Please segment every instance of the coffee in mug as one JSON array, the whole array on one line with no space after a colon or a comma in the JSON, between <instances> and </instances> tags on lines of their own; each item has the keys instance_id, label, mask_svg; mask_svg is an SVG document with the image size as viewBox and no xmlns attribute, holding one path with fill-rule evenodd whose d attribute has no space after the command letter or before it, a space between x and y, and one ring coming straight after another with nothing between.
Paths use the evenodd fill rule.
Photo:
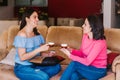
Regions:
<instances>
[{"instance_id":1,"label":"coffee in mug","mask_svg":"<svg viewBox=\"0 0 120 80\"><path fill-rule=\"evenodd\" d=\"M64 43L65 44L61 44L62 49L63 48L67 48L68 45Z\"/></svg>"},{"instance_id":2,"label":"coffee in mug","mask_svg":"<svg viewBox=\"0 0 120 80\"><path fill-rule=\"evenodd\" d=\"M48 42L48 44L51 48L52 47L54 46L54 42Z\"/></svg>"}]
</instances>

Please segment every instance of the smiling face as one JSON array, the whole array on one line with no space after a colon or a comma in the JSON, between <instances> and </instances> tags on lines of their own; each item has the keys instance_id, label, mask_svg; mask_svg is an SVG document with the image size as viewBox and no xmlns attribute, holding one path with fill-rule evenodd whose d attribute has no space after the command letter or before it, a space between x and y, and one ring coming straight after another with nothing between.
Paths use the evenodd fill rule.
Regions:
<instances>
[{"instance_id":1,"label":"smiling face","mask_svg":"<svg viewBox=\"0 0 120 80\"><path fill-rule=\"evenodd\" d=\"M84 33L88 33L91 32L91 28L87 18L86 17L84 24L82 25L83 31Z\"/></svg>"},{"instance_id":2,"label":"smiling face","mask_svg":"<svg viewBox=\"0 0 120 80\"><path fill-rule=\"evenodd\" d=\"M27 24L33 27L33 28L36 27L37 27L39 19L38 20L38 16L37 12L33 12L31 16L29 17L31 18L26 17Z\"/></svg>"}]
</instances>

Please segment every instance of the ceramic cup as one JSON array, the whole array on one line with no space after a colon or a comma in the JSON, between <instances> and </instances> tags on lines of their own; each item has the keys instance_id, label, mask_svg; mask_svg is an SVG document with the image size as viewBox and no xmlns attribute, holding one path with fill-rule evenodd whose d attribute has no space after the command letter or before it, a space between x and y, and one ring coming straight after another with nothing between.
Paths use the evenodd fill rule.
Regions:
<instances>
[{"instance_id":1,"label":"ceramic cup","mask_svg":"<svg viewBox=\"0 0 120 80\"><path fill-rule=\"evenodd\" d=\"M67 48L68 45L64 43L62 44L61 45L62 48Z\"/></svg>"},{"instance_id":2,"label":"ceramic cup","mask_svg":"<svg viewBox=\"0 0 120 80\"><path fill-rule=\"evenodd\" d=\"M48 42L48 45L51 47L53 47L55 43L53 42Z\"/></svg>"}]
</instances>

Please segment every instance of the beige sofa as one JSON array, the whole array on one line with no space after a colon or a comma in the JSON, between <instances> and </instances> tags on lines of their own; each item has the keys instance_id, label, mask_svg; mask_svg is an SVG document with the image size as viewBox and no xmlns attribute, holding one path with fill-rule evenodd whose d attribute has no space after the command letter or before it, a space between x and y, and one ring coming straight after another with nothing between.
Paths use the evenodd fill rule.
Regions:
<instances>
[{"instance_id":1,"label":"beige sofa","mask_svg":"<svg viewBox=\"0 0 120 80\"><path fill-rule=\"evenodd\" d=\"M55 50L57 54L62 56L66 58L65 59L64 61L60 63L62 65L62 69L60 73L59 73L55 76L50 79L51 80L59 80L60 76L68 64L69 64L70 60L66 55L59 51L60 47L59 45L62 43L66 43L71 47L78 49L79 49L81 43L82 33L82 29L81 27L67 26L50 26L49 28L45 26L38 26L39 31L40 31L44 38L45 38L46 42L52 41L53 43L54 41L57 46L51 47L50 50ZM11 26L5 31L0 35L0 60L1 60L5 59L8 54L13 47L13 41L15 36L19 30L19 26L17 25L13 26ZM120 52L120 29L115 29L111 28L113 29L105 29L105 33L107 42L108 49L109 49L115 52ZM18 79L14 74L13 69L13 65L3 64L5 63L0 63L0 79L3 80L18 80ZM99 80L120 80L120 76L119 78L120 72L120 66L119 64L113 68L117 69L116 70L114 74L113 72L109 70L107 75ZM119 58L115 60L114 63L116 63L116 64L120 62L120 61L118 61Z\"/></svg>"}]
</instances>

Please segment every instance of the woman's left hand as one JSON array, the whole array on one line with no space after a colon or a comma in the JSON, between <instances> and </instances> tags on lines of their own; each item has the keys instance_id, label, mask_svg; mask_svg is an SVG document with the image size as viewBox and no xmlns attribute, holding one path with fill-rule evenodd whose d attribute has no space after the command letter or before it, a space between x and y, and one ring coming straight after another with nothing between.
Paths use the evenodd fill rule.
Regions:
<instances>
[{"instance_id":1,"label":"woman's left hand","mask_svg":"<svg viewBox=\"0 0 120 80\"><path fill-rule=\"evenodd\" d=\"M69 50L65 49L66 48L61 48L60 51L61 51L67 55L69 58L70 54Z\"/></svg>"},{"instance_id":2,"label":"woman's left hand","mask_svg":"<svg viewBox=\"0 0 120 80\"><path fill-rule=\"evenodd\" d=\"M50 51L45 53L42 53L42 56L45 57L50 57L54 56L56 52L53 50Z\"/></svg>"}]
</instances>

